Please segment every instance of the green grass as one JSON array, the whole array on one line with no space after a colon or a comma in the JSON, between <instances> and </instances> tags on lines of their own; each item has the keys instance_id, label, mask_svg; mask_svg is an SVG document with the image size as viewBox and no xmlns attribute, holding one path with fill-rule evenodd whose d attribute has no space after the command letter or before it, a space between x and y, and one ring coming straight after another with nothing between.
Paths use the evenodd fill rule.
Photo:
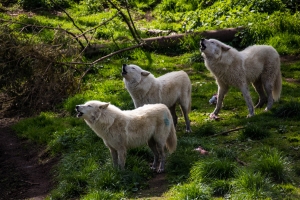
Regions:
<instances>
[{"instance_id":1,"label":"green grass","mask_svg":"<svg viewBox=\"0 0 300 200\"><path fill-rule=\"evenodd\" d=\"M255 117L247 118L247 108L239 90L232 88L226 96L220 115L221 121L208 121L208 115L215 107L207 102L217 90L217 86L208 71L204 69L198 70L192 67L195 63L189 60L192 54L186 54L181 56L171 57L150 53L149 57L153 58L152 64L144 65L138 60L128 60L128 63L137 63L158 76L169 71L182 69L188 72L193 85L192 101L193 105L190 115L193 133L186 134L184 120L179 111L179 123L177 128L178 142L178 148L173 154L168 156L166 166L170 189L164 196L168 199L187 199L198 196L209 199L223 197L230 195L236 199L250 199L256 196L267 199L286 194L295 199L299 198L299 190L296 185L300 180L297 148L300 144L300 138L298 133L299 125L297 116L283 117L276 115L281 110L294 109L298 106L290 106L290 99L300 99L292 88L296 88L298 83L290 83L283 80L283 94L280 101L274 104L272 111L267 113L257 108ZM64 106L70 117L61 117L57 114L44 113L39 116L21 121L16 127L20 135L47 144L52 154L62 153L62 158L57 169L57 176L58 184L51 194L52 199L75 198L79 196L83 198L116 199L129 196L134 192L141 190L146 187L145 181L153 176L147 164L153 160L151 151L146 147L129 150L126 165L126 170L123 172L113 169L109 152L102 142L80 119L76 119L74 109L76 105L91 99L97 99L110 102L124 109L132 109L133 105L129 95L125 89L120 74L121 59L112 64L104 64L102 68L90 74L84 85L83 91L66 100ZM293 73L288 73L292 66L297 67L295 63L282 65L282 70L286 77L294 78ZM192 150L200 145L211 153L207 157ZM232 132L227 135L213 136L214 134L230 130L237 127L245 127L238 131ZM290 187L279 194L274 187ZM36 139L34 135L38 130L43 141ZM257 99L257 95L251 87L251 94L253 99ZM237 158L247 164L244 166L237 162ZM137 55L144 55L140 51ZM61 127L60 131L57 127Z\"/></svg>"},{"instance_id":2,"label":"green grass","mask_svg":"<svg viewBox=\"0 0 300 200\"><path fill-rule=\"evenodd\" d=\"M123 63L136 64L158 76L171 71L182 70L187 72L192 82L192 110L190 114L192 133L186 134L184 120L178 108L179 119L177 128L178 144L177 150L172 154L167 156L166 173L170 188L163 196L167 199L222 199L226 198L237 199L300 199L300 164L299 105L300 95L298 91L300 75L300 61L282 63L283 88L280 101L275 103L271 112L264 112L264 108L257 109L254 117L246 118L248 111L239 89L231 88L224 100L219 121L210 121L208 117L215 107L207 102L217 91L217 86L213 77L205 67L199 51L198 39L190 38L179 43L177 48L150 52L138 49L121 54L94 66L83 79L80 90L63 102L61 113L44 112L37 116L21 120L14 128L19 136L47 146L50 156L60 156L60 161L53 172L57 183L50 194L49 199L118 199L130 197L132 193L138 192L147 187L147 181L154 175L149 169L149 164L154 157L148 147L141 147L128 151L125 172L112 168L112 161L108 150L101 139L80 119L75 117L75 106L91 99L109 102L123 109L133 109L134 105L122 82L121 67ZM260 1L256 4L245 1L209 1L211 6L201 3L201 9L193 7L193 1L190 1L182 8L183 1L178 1L179 11L176 7L169 9L175 1L164 0L160 6L151 1L138 1L139 10L132 10L138 28L172 29L178 32L206 30L242 26L247 28L237 36L238 40L228 44L241 48L254 43L273 45L281 55L296 55L300 53L299 22L299 12L274 11L268 10L269 14L249 9L258 9ZM124 23L116 19L96 31L92 41L100 44L110 42L112 37L122 46L132 45L132 39ZM67 9L81 28L87 30L103 22L105 18L111 17L113 13L104 12L96 13L82 4ZM18 17L20 21L56 27L58 26L79 33L65 14L53 15L47 14L30 17L23 15ZM38 42L61 44L68 44L65 38L51 31L43 30L33 37ZM149 4L153 6L151 13L155 18L149 22L143 17ZM204 156L193 150L200 146L210 153ZM245 128L223 135L213 135L239 127ZM254 102L258 101L258 97L253 88L249 87ZM269 9L272 1L268 1L262 8ZM34 31L29 26L26 35L30 36ZM13 25L17 32L23 27L17 25ZM0 17L8 19L7 15L0 13ZM89 67L81 67L84 72Z\"/></svg>"}]
</instances>

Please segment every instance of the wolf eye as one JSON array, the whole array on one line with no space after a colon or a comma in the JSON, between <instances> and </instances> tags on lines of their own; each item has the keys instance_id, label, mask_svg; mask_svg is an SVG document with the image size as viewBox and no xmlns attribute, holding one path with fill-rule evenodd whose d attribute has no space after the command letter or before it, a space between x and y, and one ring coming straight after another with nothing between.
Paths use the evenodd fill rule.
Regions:
<instances>
[{"instance_id":1,"label":"wolf eye","mask_svg":"<svg viewBox=\"0 0 300 200\"><path fill-rule=\"evenodd\" d=\"M88 105L88 107L93 107L90 105Z\"/></svg>"}]
</instances>

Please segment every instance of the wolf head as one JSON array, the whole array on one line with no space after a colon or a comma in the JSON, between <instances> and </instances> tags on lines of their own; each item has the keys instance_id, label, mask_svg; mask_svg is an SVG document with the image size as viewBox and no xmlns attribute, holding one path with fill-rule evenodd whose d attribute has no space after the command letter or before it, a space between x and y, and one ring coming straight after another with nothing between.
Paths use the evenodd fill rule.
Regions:
<instances>
[{"instance_id":1,"label":"wolf head","mask_svg":"<svg viewBox=\"0 0 300 200\"><path fill-rule=\"evenodd\" d=\"M100 117L103 112L103 110L107 109L107 108L109 105L109 103L97 101L95 100L91 100L93 101L89 101L84 104L80 105L76 105L75 109L77 113L77 117L81 117L90 122L92 122Z\"/></svg>"},{"instance_id":2,"label":"wolf head","mask_svg":"<svg viewBox=\"0 0 300 200\"><path fill-rule=\"evenodd\" d=\"M201 39L200 42L200 51L202 52L202 56L207 57L212 57L215 59L219 58L222 54L222 52L227 51L231 48L231 47L217 40L213 39Z\"/></svg>"},{"instance_id":3,"label":"wolf head","mask_svg":"<svg viewBox=\"0 0 300 200\"><path fill-rule=\"evenodd\" d=\"M142 77L143 76L147 76L151 73L149 72L144 70L139 67L139 66L131 64L129 65L123 64L122 67L122 75L126 81L130 82L131 83L139 83L141 81Z\"/></svg>"}]
</instances>

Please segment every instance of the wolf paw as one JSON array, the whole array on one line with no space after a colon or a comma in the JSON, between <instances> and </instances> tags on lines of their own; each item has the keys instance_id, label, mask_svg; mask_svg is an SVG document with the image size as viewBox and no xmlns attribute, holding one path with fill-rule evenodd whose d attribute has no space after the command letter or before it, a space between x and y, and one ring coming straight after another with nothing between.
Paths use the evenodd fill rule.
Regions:
<instances>
[{"instance_id":1,"label":"wolf paw","mask_svg":"<svg viewBox=\"0 0 300 200\"><path fill-rule=\"evenodd\" d=\"M164 172L164 169L160 168L155 172L159 173L159 174Z\"/></svg>"},{"instance_id":2,"label":"wolf paw","mask_svg":"<svg viewBox=\"0 0 300 200\"><path fill-rule=\"evenodd\" d=\"M220 119L216 114L212 113L211 113L209 117L211 121L212 120L219 120Z\"/></svg>"},{"instance_id":3,"label":"wolf paw","mask_svg":"<svg viewBox=\"0 0 300 200\"><path fill-rule=\"evenodd\" d=\"M194 149L194 151L198 151L200 154L204 155L208 155L209 153L209 152L205 150L200 146L198 148Z\"/></svg>"}]
</instances>

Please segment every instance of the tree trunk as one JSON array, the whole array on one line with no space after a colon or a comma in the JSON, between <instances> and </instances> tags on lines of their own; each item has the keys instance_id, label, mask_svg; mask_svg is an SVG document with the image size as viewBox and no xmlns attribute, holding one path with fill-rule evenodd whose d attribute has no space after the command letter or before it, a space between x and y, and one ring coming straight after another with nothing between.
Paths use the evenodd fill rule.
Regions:
<instances>
[{"instance_id":1,"label":"tree trunk","mask_svg":"<svg viewBox=\"0 0 300 200\"><path fill-rule=\"evenodd\" d=\"M174 35L157 37L147 38L143 40L144 44L143 46L146 48L159 48L170 47L178 45L184 38L184 37L191 36L200 36L204 38L213 38L219 40L223 42L227 42L231 41L235 38L235 34L244 29L240 27L238 28L230 28L218 30L206 31L201 32L197 32L182 34L178 34Z\"/></svg>"}]
</instances>

